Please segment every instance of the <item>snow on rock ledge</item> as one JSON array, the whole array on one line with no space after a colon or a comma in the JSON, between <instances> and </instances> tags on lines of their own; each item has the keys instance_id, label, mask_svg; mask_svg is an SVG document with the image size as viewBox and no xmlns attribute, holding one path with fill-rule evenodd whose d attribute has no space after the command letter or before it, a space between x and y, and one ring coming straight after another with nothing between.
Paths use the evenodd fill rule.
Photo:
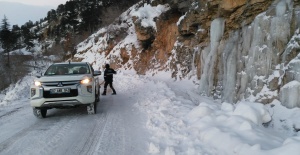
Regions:
<instances>
[{"instance_id":1,"label":"snow on rock ledge","mask_svg":"<svg viewBox=\"0 0 300 155\"><path fill-rule=\"evenodd\" d=\"M300 107L300 96L299 98L300 90L300 82L296 81L291 81L282 87L280 93L280 99L282 104L288 108Z\"/></svg>"}]
</instances>

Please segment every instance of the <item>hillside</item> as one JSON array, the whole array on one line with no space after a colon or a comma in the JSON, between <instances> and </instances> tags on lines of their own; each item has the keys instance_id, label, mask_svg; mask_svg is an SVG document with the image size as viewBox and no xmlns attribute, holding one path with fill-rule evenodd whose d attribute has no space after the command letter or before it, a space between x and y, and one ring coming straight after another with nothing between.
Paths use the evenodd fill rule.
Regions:
<instances>
[{"instance_id":1,"label":"hillside","mask_svg":"<svg viewBox=\"0 0 300 155\"><path fill-rule=\"evenodd\" d=\"M82 0L70 0L65 3L60 5L55 9L49 10L46 16L37 21L28 21L20 25L11 25L9 17L4 17L1 23L0 34L8 34L1 31L9 31L10 36L5 36L2 38L10 38L5 44L0 41L0 79L3 79L3 83L0 84L0 92L11 84L14 84L28 74L34 69L39 68L46 65L41 64L37 67L37 61L64 61L72 57L76 53L74 53L76 45L85 39L100 28L109 24L123 12L139 0L126 0L121 1L113 0L108 1L94 0L80 1ZM26 11L27 7L22 7L23 11ZM17 9L13 11L20 10L21 9Z\"/></svg>"},{"instance_id":2,"label":"hillside","mask_svg":"<svg viewBox=\"0 0 300 155\"><path fill-rule=\"evenodd\" d=\"M289 107L300 106L300 100L294 98L290 100L288 95L290 91L298 91L300 86L284 87L288 83L299 79L298 59L297 55L300 51L299 41L300 37L299 32L300 19L298 17L300 12L299 1L282 0L278 1L263 0L239 1L211 1L207 2L173 1L163 1L153 0L150 5L139 3L133 6L125 12L112 24L103 28L78 45L74 61L89 61L96 67L101 67L105 63L110 63L116 68L134 69L138 74L154 74L160 71L170 71L173 78L179 80L185 78L193 79L196 85L199 85L198 93L228 102L236 102L240 100L247 100L265 103L269 103L276 99L283 101ZM93 59L86 59L93 56Z\"/></svg>"}]
</instances>

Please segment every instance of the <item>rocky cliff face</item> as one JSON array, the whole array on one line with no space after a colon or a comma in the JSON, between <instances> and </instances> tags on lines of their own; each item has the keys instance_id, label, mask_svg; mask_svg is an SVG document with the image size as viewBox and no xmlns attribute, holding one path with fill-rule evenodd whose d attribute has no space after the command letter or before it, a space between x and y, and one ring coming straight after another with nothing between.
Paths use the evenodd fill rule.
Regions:
<instances>
[{"instance_id":1,"label":"rocky cliff face","mask_svg":"<svg viewBox=\"0 0 300 155\"><path fill-rule=\"evenodd\" d=\"M300 18L300 4L299 0L294 1L290 0L224 0L220 1L214 0L205 1L193 0L152 0L151 5L138 4L126 12L113 24L89 38L86 42L93 42L88 46L78 45L78 53L94 54L97 59L93 62L97 67L108 61L115 67L121 67L135 70L140 74L159 71L171 71L173 77L179 80L183 78L197 77L195 83L199 83L199 93L221 99L227 102L235 102L245 99L269 104L274 99L286 100L286 93L289 89L283 86L291 81L300 80L299 48L300 40L299 32ZM155 24L145 24L145 18L132 12L149 7L155 7L156 12L162 4L166 8L151 19ZM137 42L128 42L128 36L135 38ZM77 59L83 60L84 57L77 55Z\"/></svg>"}]
</instances>

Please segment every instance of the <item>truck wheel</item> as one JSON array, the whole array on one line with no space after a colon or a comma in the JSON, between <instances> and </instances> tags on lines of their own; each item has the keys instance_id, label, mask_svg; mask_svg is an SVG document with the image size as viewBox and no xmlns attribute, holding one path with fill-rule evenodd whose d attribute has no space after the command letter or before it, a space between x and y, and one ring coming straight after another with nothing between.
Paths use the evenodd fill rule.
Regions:
<instances>
[{"instance_id":1,"label":"truck wheel","mask_svg":"<svg viewBox=\"0 0 300 155\"><path fill-rule=\"evenodd\" d=\"M99 88L97 93L95 93L95 102L99 102L100 100L100 88Z\"/></svg>"},{"instance_id":2,"label":"truck wheel","mask_svg":"<svg viewBox=\"0 0 300 155\"><path fill-rule=\"evenodd\" d=\"M87 110L88 114L96 114L96 102L95 102L93 103L92 103L87 106Z\"/></svg>"},{"instance_id":3,"label":"truck wheel","mask_svg":"<svg viewBox=\"0 0 300 155\"><path fill-rule=\"evenodd\" d=\"M48 109L41 109L33 108L33 113L36 117L41 118L46 118L47 110Z\"/></svg>"}]
</instances>

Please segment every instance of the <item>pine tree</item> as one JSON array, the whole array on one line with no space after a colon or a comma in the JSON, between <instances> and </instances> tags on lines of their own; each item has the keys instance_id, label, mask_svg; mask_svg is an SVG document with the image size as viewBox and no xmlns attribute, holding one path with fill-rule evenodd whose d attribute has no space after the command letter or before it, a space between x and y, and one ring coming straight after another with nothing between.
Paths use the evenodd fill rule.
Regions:
<instances>
[{"instance_id":1,"label":"pine tree","mask_svg":"<svg viewBox=\"0 0 300 155\"><path fill-rule=\"evenodd\" d=\"M22 48L22 44L23 40L22 42L21 28L17 25L13 25L12 28L11 33L12 31L13 36L13 40L17 43L13 46L13 50L17 49L21 49Z\"/></svg>"},{"instance_id":2,"label":"pine tree","mask_svg":"<svg viewBox=\"0 0 300 155\"><path fill-rule=\"evenodd\" d=\"M7 57L8 59L7 63L8 67L10 63L9 60L10 62L9 56L10 58L9 53L13 43L12 40L12 34L9 28L10 24L9 26L8 20L5 15L3 21L2 19L2 24L0 30L0 41L2 45L3 50L4 48L4 53L7 53Z\"/></svg>"},{"instance_id":3,"label":"pine tree","mask_svg":"<svg viewBox=\"0 0 300 155\"><path fill-rule=\"evenodd\" d=\"M23 25L21 28L21 32L23 37L24 37L24 44L26 45L26 49L29 50L34 46L33 42L34 36L30 30L27 26Z\"/></svg>"}]
</instances>

